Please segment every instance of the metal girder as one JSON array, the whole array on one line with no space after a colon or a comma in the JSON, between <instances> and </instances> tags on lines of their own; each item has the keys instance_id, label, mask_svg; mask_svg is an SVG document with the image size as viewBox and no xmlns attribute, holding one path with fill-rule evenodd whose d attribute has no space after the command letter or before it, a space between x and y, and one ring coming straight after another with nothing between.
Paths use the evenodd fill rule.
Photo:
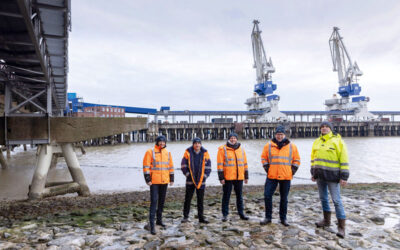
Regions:
<instances>
[{"instance_id":1,"label":"metal girder","mask_svg":"<svg viewBox=\"0 0 400 250\"><path fill-rule=\"evenodd\" d=\"M37 2L33 4L33 6L41 9L55 10L60 11L66 12L67 10L67 8L65 7L51 5L42 3L37 3Z\"/></svg>"},{"instance_id":2,"label":"metal girder","mask_svg":"<svg viewBox=\"0 0 400 250\"><path fill-rule=\"evenodd\" d=\"M55 35L47 34L43 34L44 39L45 38L54 39L60 39L65 40L68 38L64 36Z\"/></svg>"},{"instance_id":3,"label":"metal girder","mask_svg":"<svg viewBox=\"0 0 400 250\"><path fill-rule=\"evenodd\" d=\"M0 16L12 17L19 18L23 18L23 16L21 14L17 13L12 13L8 12L0 11Z\"/></svg>"},{"instance_id":4,"label":"metal girder","mask_svg":"<svg viewBox=\"0 0 400 250\"><path fill-rule=\"evenodd\" d=\"M20 67L10 65L6 65L6 66L15 70L19 70L25 72L34 74L43 75L43 72L39 71L32 70Z\"/></svg>"},{"instance_id":5,"label":"metal girder","mask_svg":"<svg viewBox=\"0 0 400 250\"><path fill-rule=\"evenodd\" d=\"M50 74L50 70L48 67L48 62L49 58L44 55L45 51L43 50L47 49L43 45L43 40L40 44L40 31L41 33L40 21L33 22L30 11L28 8L30 6L25 6L26 2L23 0L17 0L18 5L25 22L28 33L31 39L34 43L37 56L39 57L39 61L42 69L42 72L44 72L44 77L48 84L52 84L52 80ZM59 108L59 104L56 100L55 105Z\"/></svg>"},{"instance_id":6,"label":"metal girder","mask_svg":"<svg viewBox=\"0 0 400 250\"><path fill-rule=\"evenodd\" d=\"M14 45L29 46L33 46L35 45L31 42L27 41L15 41L9 40L5 40L0 42L4 44Z\"/></svg>"},{"instance_id":7,"label":"metal girder","mask_svg":"<svg viewBox=\"0 0 400 250\"><path fill-rule=\"evenodd\" d=\"M19 80L19 79L24 80L35 82L42 83L46 83L46 81L41 79L31 78L33 77L28 77L17 75L14 76Z\"/></svg>"},{"instance_id":8,"label":"metal girder","mask_svg":"<svg viewBox=\"0 0 400 250\"><path fill-rule=\"evenodd\" d=\"M37 58L36 57L28 58L24 56L6 56L8 57L2 56L2 60L3 58L7 63L11 61L14 62L19 62L36 63L40 63L40 60Z\"/></svg>"},{"instance_id":9,"label":"metal girder","mask_svg":"<svg viewBox=\"0 0 400 250\"><path fill-rule=\"evenodd\" d=\"M43 94L46 93L47 90L46 89L41 91L33 96L29 98L22 94L17 91L18 90L12 89L11 91L16 94L25 99L26 100L22 102L15 107L10 109L8 112L8 114L12 113L15 111L16 111L29 102L30 103L32 104L40 110L46 113L46 109L45 109L33 101L37 98Z\"/></svg>"}]
</instances>

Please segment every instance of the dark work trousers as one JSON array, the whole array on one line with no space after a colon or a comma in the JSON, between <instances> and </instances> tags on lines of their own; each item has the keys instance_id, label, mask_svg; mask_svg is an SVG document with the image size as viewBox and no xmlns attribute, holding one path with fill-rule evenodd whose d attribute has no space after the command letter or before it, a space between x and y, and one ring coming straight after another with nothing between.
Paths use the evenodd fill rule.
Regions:
<instances>
[{"instance_id":1,"label":"dark work trousers","mask_svg":"<svg viewBox=\"0 0 400 250\"><path fill-rule=\"evenodd\" d=\"M229 206L230 196L232 191L232 187L233 185L236 196L236 202L237 210L239 215L242 216L244 215L244 208L242 194L243 184L243 180L235 180L229 181L225 180L225 184L223 186L222 210L222 212L223 216L227 216L229 213Z\"/></svg>"},{"instance_id":2,"label":"dark work trousers","mask_svg":"<svg viewBox=\"0 0 400 250\"><path fill-rule=\"evenodd\" d=\"M151 203L150 208L149 219L150 223L154 223L154 220L156 212L156 206L157 208L157 221L161 221L162 217L162 215L168 184L152 184L150 187L150 191Z\"/></svg>"},{"instance_id":3,"label":"dark work trousers","mask_svg":"<svg viewBox=\"0 0 400 250\"><path fill-rule=\"evenodd\" d=\"M196 188L195 185L186 185L185 198L183 214L186 219L187 217L188 219L190 210L191 202L195 190L196 190L197 202L198 216L199 220L203 219L204 218L203 209L203 203L205 190L205 186L203 189L196 189Z\"/></svg>"},{"instance_id":4,"label":"dark work trousers","mask_svg":"<svg viewBox=\"0 0 400 250\"><path fill-rule=\"evenodd\" d=\"M265 201L265 218L268 219L272 219L272 201L273 195L277 187L277 186L279 182L280 200L280 207L279 212L281 221L285 221L286 219L287 212L288 196L290 188L291 181L289 180L284 180L268 179L268 177L265 183L264 195Z\"/></svg>"}]
</instances>

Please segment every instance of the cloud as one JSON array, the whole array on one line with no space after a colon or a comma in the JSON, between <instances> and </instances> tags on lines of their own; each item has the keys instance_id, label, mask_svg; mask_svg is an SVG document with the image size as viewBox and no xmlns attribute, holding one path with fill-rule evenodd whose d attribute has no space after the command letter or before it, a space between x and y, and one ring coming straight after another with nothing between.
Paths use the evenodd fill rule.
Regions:
<instances>
[{"instance_id":1,"label":"cloud","mask_svg":"<svg viewBox=\"0 0 400 250\"><path fill-rule=\"evenodd\" d=\"M161 106L171 106L173 110L245 110L244 100L251 97L255 82L255 71L252 67L253 62L250 36L253 18L260 18L264 45L276 68L273 79L278 85L277 93L281 96L280 109L285 110L324 110L323 101L337 91L337 74L333 72L328 43L333 26L339 26L346 45L353 59L357 61L364 74L360 79L364 94L371 96L370 110L396 110L400 103L396 97L387 101L387 94L398 92L400 39L400 4L396 1L322 1L248 1L204 1L198 2L176 1L77 1L72 4L72 31L70 35L70 58L69 91L77 92L88 102L157 108Z\"/></svg>"}]
</instances>

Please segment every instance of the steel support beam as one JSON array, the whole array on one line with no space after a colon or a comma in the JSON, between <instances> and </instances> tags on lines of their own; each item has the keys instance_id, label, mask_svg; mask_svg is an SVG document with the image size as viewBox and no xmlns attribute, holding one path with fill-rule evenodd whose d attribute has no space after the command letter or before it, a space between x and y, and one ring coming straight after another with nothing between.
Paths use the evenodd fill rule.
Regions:
<instances>
[{"instance_id":1,"label":"steel support beam","mask_svg":"<svg viewBox=\"0 0 400 250\"><path fill-rule=\"evenodd\" d=\"M46 109L45 109L33 101L38 97L42 95L42 94L46 92L46 89L41 91L33 96L31 97L27 97L24 95L18 92L17 90L13 89L12 92L13 92L21 97L25 99L24 101L19 104L15 107L9 110L8 114L10 114L16 111L29 102L30 103L32 104L40 110L44 112L46 112Z\"/></svg>"}]
</instances>

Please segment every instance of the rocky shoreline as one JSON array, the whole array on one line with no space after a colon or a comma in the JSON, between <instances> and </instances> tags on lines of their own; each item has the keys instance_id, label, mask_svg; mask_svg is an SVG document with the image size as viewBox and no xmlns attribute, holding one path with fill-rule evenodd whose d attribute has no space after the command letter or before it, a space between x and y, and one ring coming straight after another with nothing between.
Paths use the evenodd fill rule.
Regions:
<instances>
[{"instance_id":1,"label":"rocky shoreline","mask_svg":"<svg viewBox=\"0 0 400 250\"><path fill-rule=\"evenodd\" d=\"M193 198L189 223L181 223L184 194L184 188L169 188L164 213L164 221L167 225L167 229L157 228L157 235L152 235L144 228L147 222L149 199L149 192L136 192L93 195L89 197L59 197L49 198L38 201L14 201L0 202L0 249L143 249L174 249L195 248L224 249L228 248L277 249L360 249L369 248L400 249L400 184L386 183L376 183L372 184L356 184L350 185L341 191L347 217L347 234L345 239L336 238L336 224L325 230L315 228L314 222L321 218L321 209L315 185L305 185L293 186L289 195L288 216L289 228L279 224L278 216L279 196L274 196L273 224L261 227L259 223L264 214L263 186L244 186L245 211L251 220L245 221L239 220L234 205L235 197L231 197L230 213L228 222L221 222L221 186L207 187L205 201L205 214L210 223L206 225L199 224L196 218L197 209Z\"/></svg>"}]
</instances>

